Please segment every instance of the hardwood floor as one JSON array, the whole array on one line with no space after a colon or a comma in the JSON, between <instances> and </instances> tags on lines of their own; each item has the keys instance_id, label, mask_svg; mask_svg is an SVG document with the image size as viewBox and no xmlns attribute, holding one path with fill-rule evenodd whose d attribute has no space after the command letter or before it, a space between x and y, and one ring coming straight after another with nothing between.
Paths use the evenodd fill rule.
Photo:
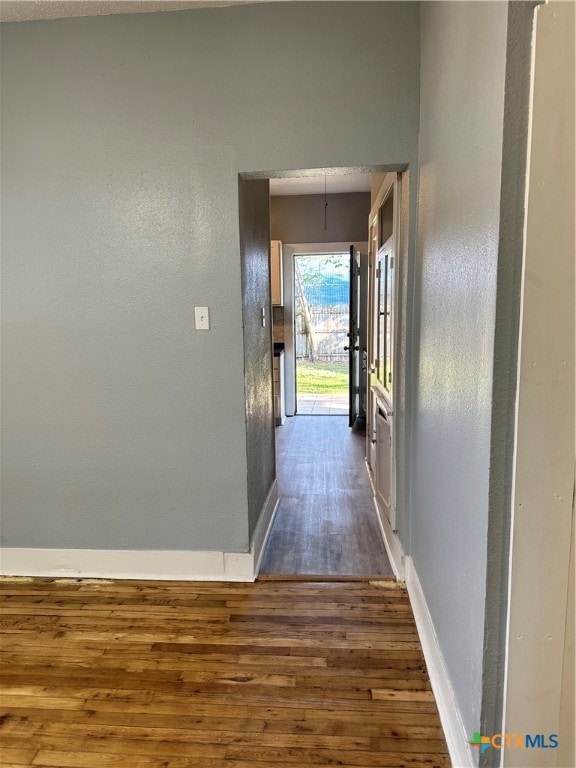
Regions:
<instances>
[{"instance_id":1,"label":"hardwood floor","mask_svg":"<svg viewBox=\"0 0 576 768\"><path fill-rule=\"evenodd\" d=\"M0 733L3 767L29 766L59 768L301 768L326 765L404 768L447 768L450 763L406 591L392 582L383 588L366 583L253 583L102 582L71 580L28 579L0 581L3 625Z\"/></svg>"},{"instance_id":2,"label":"hardwood floor","mask_svg":"<svg viewBox=\"0 0 576 768\"><path fill-rule=\"evenodd\" d=\"M373 503L372 492L364 462L365 436L349 429L346 416L294 416L277 429L277 475L280 498L280 504L261 566L261 574L292 574L324 576L353 576L394 575L383 543Z\"/></svg>"}]
</instances>

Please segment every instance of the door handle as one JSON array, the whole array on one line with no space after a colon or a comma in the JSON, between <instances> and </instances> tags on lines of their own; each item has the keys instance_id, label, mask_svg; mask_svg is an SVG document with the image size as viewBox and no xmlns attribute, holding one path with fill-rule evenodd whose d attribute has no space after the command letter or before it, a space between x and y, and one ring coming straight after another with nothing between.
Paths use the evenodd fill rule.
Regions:
<instances>
[{"instance_id":1,"label":"door handle","mask_svg":"<svg viewBox=\"0 0 576 768\"><path fill-rule=\"evenodd\" d=\"M346 351L349 351L350 347L348 346L344 346L344 348L342 348ZM359 349L359 346L355 346L352 348L356 351L360 350Z\"/></svg>"}]
</instances>

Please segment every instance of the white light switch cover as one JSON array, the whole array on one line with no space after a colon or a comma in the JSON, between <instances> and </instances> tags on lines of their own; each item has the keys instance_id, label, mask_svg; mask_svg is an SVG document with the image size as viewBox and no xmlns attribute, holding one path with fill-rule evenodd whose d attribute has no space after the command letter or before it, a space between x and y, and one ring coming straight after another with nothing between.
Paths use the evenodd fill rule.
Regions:
<instances>
[{"instance_id":1,"label":"white light switch cover","mask_svg":"<svg viewBox=\"0 0 576 768\"><path fill-rule=\"evenodd\" d=\"M210 326L209 325L209 311L208 307L195 307L195 326L196 330L208 330Z\"/></svg>"}]
</instances>

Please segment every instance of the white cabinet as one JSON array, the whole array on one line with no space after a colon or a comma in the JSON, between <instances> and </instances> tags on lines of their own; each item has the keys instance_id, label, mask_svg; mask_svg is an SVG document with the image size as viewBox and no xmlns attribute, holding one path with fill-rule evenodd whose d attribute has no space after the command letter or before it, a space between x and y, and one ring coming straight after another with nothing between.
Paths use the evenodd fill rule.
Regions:
<instances>
[{"instance_id":1,"label":"white cabinet","mask_svg":"<svg viewBox=\"0 0 576 768\"><path fill-rule=\"evenodd\" d=\"M392 417L379 406L376 416L376 461L375 484L377 503L388 519L393 530L395 526L395 522L393 514L392 495Z\"/></svg>"},{"instance_id":2,"label":"white cabinet","mask_svg":"<svg viewBox=\"0 0 576 768\"><path fill-rule=\"evenodd\" d=\"M271 305L283 306L283 273L282 244L280 241L274 240L270 244L270 269L271 291Z\"/></svg>"}]
</instances>

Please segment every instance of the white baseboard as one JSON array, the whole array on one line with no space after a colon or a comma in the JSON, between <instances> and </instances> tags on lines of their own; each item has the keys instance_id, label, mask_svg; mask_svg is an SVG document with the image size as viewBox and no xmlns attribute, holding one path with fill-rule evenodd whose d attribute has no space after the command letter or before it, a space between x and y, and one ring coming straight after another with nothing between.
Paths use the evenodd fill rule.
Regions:
<instances>
[{"instance_id":1,"label":"white baseboard","mask_svg":"<svg viewBox=\"0 0 576 768\"><path fill-rule=\"evenodd\" d=\"M397 580L401 581L405 581L405 556L402 545L397 535L393 532L387 517L383 514L378 506L375 496L373 499L377 517L388 556Z\"/></svg>"},{"instance_id":2,"label":"white baseboard","mask_svg":"<svg viewBox=\"0 0 576 768\"><path fill-rule=\"evenodd\" d=\"M467 742L471 735L466 734L457 706L453 690L451 685L422 587L411 557L406 556L406 583L433 691L438 708L452 763L455 768L473 768L476 764Z\"/></svg>"},{"instance_id":3,"label":"white baseboard","mask_svg":"<svg viewBox=\"0 0 576 768\"><path fill-rule=\"evenodd\" d=\"M122 550L18 548L5 548L0 553L0 575L11 576L32 576L56 578L90 578L113 579L250 582L255 580L279 502L277 484L274 480L264 504L252 541L251 551L246 553L230 553L215 551L188 551L154 550L142 551Z\"/></svg>"},{"instance_id":4,"label":"white baseboard","mask_svg":"<svg viewBox=\"0 0 576 768\"><path fill-rule=\"evenodd\" d=\"M254 559L252 553L227 553L221 552L160 550L142 551L120 550L63 549L18 548L4 548L0 555L0 574L14 576L32 576L80 578L131 579L199 581L254 581Z\"/></svg>"},{"instance_id":5,"label":"white baseboard","mask_svg":"<svg viewBox=\"0 0 576 768\"><path fill-rule=\"evenodd\" d=\"M254 564L253 573L254 579L258 575L266 544L269 537L279 504L278 486L276 480L274 480L263 506L254 534L252 538L251 549Z\"/></svg>"},{"instance_id":6,"label":"white baseboard","mask_svg":"<svg viewBox=\"0 0 576 768\"><path fill-rule=\"evenodd\" d=\"M387 517L383 515L378 505L374 486L369 468L366 461L366 469L373 493L373 501L379 526L387 553L395 575L398 581L405 581L405 554L401 543L398 537L393 531Z\"/></svg>"}]
</instances>

